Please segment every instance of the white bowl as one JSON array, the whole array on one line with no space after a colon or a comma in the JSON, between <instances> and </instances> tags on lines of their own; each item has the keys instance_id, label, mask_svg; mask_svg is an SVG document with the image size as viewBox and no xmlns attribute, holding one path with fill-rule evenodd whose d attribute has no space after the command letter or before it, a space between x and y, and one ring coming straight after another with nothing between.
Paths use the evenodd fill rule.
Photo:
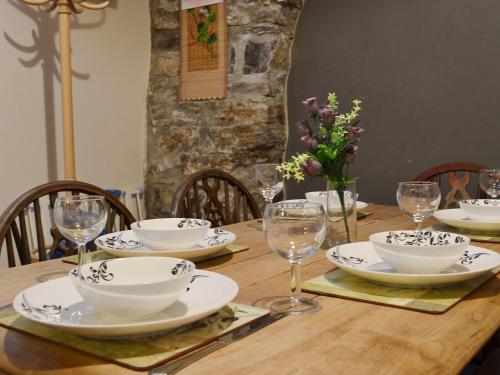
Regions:
<instances>
[{"instance_id":1,"label":"white bowl","mask_svg":"<svg viewBox=\"0 0 500 375\"><path fill-rule=\"evenodd\" d=\"M372 234L369 239L378 255L388 264L400 273L425 274L431 274L438 273L453 265L465 251L469 245L470 241L468 237L456 234L446 232L424 231L394 231L390 232L383 232Z\"/></svg>"},{"instance_id":2,"label":"white bowl","mask_svg":"<svg viewBox=\"0 0 500 375\"><path fill-rule=\"evenodd\" d=\"M326 211L327 195L327 191L316 191L314 192L308 192L305 194L307 201L315 203L320 203L324 205ZM341 209L341 203L337 191L330 191L329 198L329 209L332 210ZM352 196L352 192L348 191L344 191L344 204L347 209L351 209L355 202Z\"/></svg>"},{"instance_id":3,"label":"white bowl","mask_svg":"<svg viewBox=\"0 0 500 375\"><path fill-rule=\"evenodd\" d=\"M131 228L139 239L148 247L154 250L174 250L191 248L203 239L211 225L209 221L201 219L185 218L167 218L165 219L155 219L139 221L131 224Z\"/></svg>"},{"instance_id":4,"label":"white bowl","mask_svg":"<svg viewBox=\"0 0 500 375\"><path fill-rule=\"evenodd\" d=\"M472 199L468 200L463 200L459 201L459 206L471 219L480 221L484 220L492 222L500 222L500 199Z\"/></svg>"},{"instance_id":5,"label":"white bowl","mask_svg":"<svg viewBox=\"0 0 500 375\"><path fill-rule=\"evenodd\" d=\"M183 259L162 257L133 257L88 263L83 265L79 276L77 267L70 272L70 278L80 295L98 311L113 315L122 319L143 319L157 314L175 302L186 290L192 278L196 266L191 262Z\"/></svg>"}]
</instances>

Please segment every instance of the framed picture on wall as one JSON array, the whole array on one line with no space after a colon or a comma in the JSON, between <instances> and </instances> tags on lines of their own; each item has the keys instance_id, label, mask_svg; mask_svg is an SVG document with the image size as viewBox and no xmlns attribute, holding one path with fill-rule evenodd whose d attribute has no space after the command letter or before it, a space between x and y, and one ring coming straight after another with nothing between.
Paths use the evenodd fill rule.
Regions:
<instances>
[{"instance_id":1,"label":"framed picture on wall","mask_svg":"<svg viewBox=\"0 0 500 375\"><path fill-rule=\"evenodd\" d=\"M198 100L221 99L227 97L227 34L226 5L224 0L181 0L180 23L180 50L181 58L180 81L180 100Z\"/></svg>"}]
</instances>

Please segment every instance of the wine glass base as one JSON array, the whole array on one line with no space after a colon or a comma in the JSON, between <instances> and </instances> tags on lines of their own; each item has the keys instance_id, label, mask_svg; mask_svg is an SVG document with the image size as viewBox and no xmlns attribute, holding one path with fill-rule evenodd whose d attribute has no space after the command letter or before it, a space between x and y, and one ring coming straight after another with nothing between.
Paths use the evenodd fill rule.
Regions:
<instances>
[{"instance_id":1,"label":"wine glass base","mask_svg":"<svg viewBox=\"0 0 500 375\"><path fill-rule=\"evenodd\" d=\"M290 315L304 315L313 313L319 311L322 307L315 301L307 298L301 297L283 297L285 298L280 298L274 301L270 306L271 312L284 313Z\"/></svg>"},{"instance_id":2,"label":"wine glass base","mask_svg":"<svg viewBox=\"0 0 500 375\"><path fill-rule=\"evenodd\" d=\"M262 219L258 219L257 221L251 221L251 222L246 225L251 228L259 231L263 231L263 224Z\"/></svg>"}]
</instances>

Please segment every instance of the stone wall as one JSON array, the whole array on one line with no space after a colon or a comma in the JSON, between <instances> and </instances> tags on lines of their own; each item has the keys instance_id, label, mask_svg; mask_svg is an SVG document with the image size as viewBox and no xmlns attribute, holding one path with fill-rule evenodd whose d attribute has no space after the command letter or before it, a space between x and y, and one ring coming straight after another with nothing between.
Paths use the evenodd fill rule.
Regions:
<instances>
[{"instance_id":1,"label":"stone wall","mask_svg":"<svg viewBox=\"0 0 500 375\"><path fill-rule=\"evenodd\" d=\"M179 57L178 0L151 0L152 48L148 102L146 188L148 217L167 216L176 189L185 175L207 168L217 167L233 174L255 193L253 165L257 163L282 162L287 132L285 104L286 96L286 82L290 67L290 52L295 34L295 28L304 0L256 0L228 0L229 63L228 96L225 100L182 102L178 101L179 67Z\"/></svg>"}]
</instances>

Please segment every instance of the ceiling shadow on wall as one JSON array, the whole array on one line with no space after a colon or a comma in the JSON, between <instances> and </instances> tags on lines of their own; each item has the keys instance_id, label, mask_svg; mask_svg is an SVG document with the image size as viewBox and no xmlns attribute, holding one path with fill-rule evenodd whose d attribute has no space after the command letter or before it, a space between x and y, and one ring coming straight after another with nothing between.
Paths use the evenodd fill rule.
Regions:
<instances>
[{"instance_id":1,"label":"ceiling shadow on wall","mask_svg":"<svg viewBox=\"0 0 500 375\"><path fill-rule=\"evenodd\" d=\"M40 8L23 4L15 0L8 0L8 3L32 20L35 26L31 31L33 45L22 45L4 31L4 36L9 44L22 53L22 57L19 57L19 61L25 68L33 68L40 64L42 68L44 111L44 119L46 134L47 176L49 181L58 180L57 169L57 159L55 113L54 80L60 82L60 67L59 52L57 47L58 33L58 15L56 10L49 13ZM107 18L104 10L97 21L82 24L76 16L72 17L71 24L71 30L89 29L101 27ZM91 78L89 74L72 71L72 77L85 81Z\"/></svg>"}]
</instances>

